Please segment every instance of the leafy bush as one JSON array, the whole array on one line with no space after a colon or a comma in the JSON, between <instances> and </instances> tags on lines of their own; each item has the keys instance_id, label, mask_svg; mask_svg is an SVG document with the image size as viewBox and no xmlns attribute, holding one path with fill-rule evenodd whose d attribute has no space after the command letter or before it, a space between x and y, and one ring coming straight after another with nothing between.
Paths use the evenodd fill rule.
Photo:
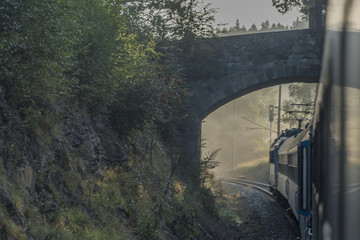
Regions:
<instances>
[{"instance_id":1,"label":"leafy bush","mask_svg":"<svg viewBox=\"0 0 360 240\"><path fill-rule=\"evenodd\" d=\"M79 9L73 1L67 0L58 1L54 0L41 0L37 1L33 0L26 1L22 0L16 0L14 1L1 1L0 6L4 20L1 25L1 32L3 33L0 38L0 51L2 55L0 62L1 68L1 84L6 86L12 96L15 96L15 101L19 102L45 96L52 100L56 96L68 96L73 94L73 89L77 80L64 74L74 66L74 58L76 53L73 49L75 44L78 40L78 33L79 27L77 19ZM72 13L68 14L70 10Z\"/></svg>"}]
</instances>

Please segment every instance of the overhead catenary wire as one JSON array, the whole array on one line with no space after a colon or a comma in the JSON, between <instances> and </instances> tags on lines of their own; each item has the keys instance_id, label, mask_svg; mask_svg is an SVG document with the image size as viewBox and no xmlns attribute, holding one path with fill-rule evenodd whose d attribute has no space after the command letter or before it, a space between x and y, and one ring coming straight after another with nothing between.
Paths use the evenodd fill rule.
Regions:
<instances>
[{"instance_id":1,"label":"overhead catenary wire","mask_svg":"<svg viewBox=\"0 0 360 240\"><path fill-rule=\"evenodd\" d=\"M252 123L256 125L261 127L263 129L271 130L273 132L278 133L276 131L272 130L269 128L255 122L244 117L241 118Z\"/></svg>"}]
</instances>

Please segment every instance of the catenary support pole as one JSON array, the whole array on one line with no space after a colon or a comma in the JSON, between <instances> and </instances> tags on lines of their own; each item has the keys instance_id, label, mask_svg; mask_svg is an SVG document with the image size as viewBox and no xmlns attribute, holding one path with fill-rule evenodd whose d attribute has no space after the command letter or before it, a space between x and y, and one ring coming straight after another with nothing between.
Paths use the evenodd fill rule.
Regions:
<instances>
[{"instance_id":1,"label":"catenary support pole","mask_svg":"<svg viewBox=\"0 0 360 240\"><path fill-rule=\"evenodd\" d=\"M280 133L280 117L281 101L281 83L279 86L279 90L278 105L278 115L277 130L277 137L279 137Z\"/></svg>"}]
</instances>

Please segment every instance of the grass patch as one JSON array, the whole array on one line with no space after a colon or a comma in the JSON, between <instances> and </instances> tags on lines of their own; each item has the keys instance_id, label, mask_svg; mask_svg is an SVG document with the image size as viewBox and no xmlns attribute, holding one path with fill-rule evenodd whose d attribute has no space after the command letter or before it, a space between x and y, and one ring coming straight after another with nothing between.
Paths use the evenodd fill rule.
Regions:
<instances>
[{"instance_id":1,"label":"grass patch","mask_svg":"<svg viewBox=\"0 0 360 240\"><path fill-rule=\"evenodd\" d=\"M14 222L7 213L7 212L4 205L0 204L0 224L1 228L3 228L6 235L10 240L11 238L16 239L24 240L26 239L26 235L23 233L23 229L19 226L14 223Z\"/></svg>"},{"instance_id":2,"label":"grass patch","mask_svg":"<svg viewBox=\"0 0 360 240\"><path fill-rule=\"evenodd\" d=\"M72 194L76 194L75 193L81 181L81 177L74 171L72 170L68 170L63 173L63 177L65 182L70 190Z\"/></svg>"},{"instance_id":3,"label":"grass patch","mask_svg":"<svg viewBox=\"0 0 360 240\"><path fill-rule=\"evenodd\" d=\"M242 220L237 211L239 210L236 207L236 198L232 196L226 195L228 194L223 194L223 196L216 199L216 207L218 215L225 220L230 221L237 222L241 222Z\"/></svg>"},{"instance_id":4,"label":"grass patch","mask_svg":"<svg viewBox=\"0 0 360 240\"><path fill-rule=\"evenodd\" d=\"M62 199L62 193L58 191L57 187L56 186L56 185L51 182L46 182L46 185L45 185L50 192L54 197L54 198L59 200Z\"/></svg>"}]
</instances>

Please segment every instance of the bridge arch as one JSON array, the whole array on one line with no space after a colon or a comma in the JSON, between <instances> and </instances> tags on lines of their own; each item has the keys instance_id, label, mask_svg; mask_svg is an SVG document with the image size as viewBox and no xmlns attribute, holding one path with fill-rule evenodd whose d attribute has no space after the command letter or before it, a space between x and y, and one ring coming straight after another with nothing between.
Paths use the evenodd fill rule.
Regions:
<instances>
[{"instance_id":1,"label":"bridge arch","mask_svg":"<svg viewBox=\"0 0 360 240\"><path fill-rule=\"evenodd\" d=\"M210 96L208 95L206 96L196 95L208 104L201 105L195 104L193 106L194 111L197 112L200 119L204 119L206 117L211 113L222 106L238 98L248 94L262 89L281 84L294 83L298 82L309 83L318 83L318 78L314 76L310 76L306 77L302 77L293 77L273 78L267 81L252 84L239 89L235 89L233 94L225 95L223 89L218 89L212 94L217 97L222 96L222 98L211 97L210 99L206 99Z\"/></svg>"},{"instance_id":2,"label":"bridge arch","mask_svg":"<svg viewBox=\"0 0 360 240\"><path fill-rule=\"evenodd\" d=\"M185 151L199 159L200 157L201 120L219 107L234 99L249 93L263 88L281 84L296 82L306 82L315 83L319 80L321 65L321 52L322 34L310 29L302 30L262 33L234 36L213 40L217 41L216 46L217 56L222 56L216 60L221 68L221 74L215 77L211 77L205 80L195 80L189 81L188 88L190 91L190 97L188 103L188 117L183 123L181 130L181 139L185 144Z\"/></svg>"}]
</instances>

